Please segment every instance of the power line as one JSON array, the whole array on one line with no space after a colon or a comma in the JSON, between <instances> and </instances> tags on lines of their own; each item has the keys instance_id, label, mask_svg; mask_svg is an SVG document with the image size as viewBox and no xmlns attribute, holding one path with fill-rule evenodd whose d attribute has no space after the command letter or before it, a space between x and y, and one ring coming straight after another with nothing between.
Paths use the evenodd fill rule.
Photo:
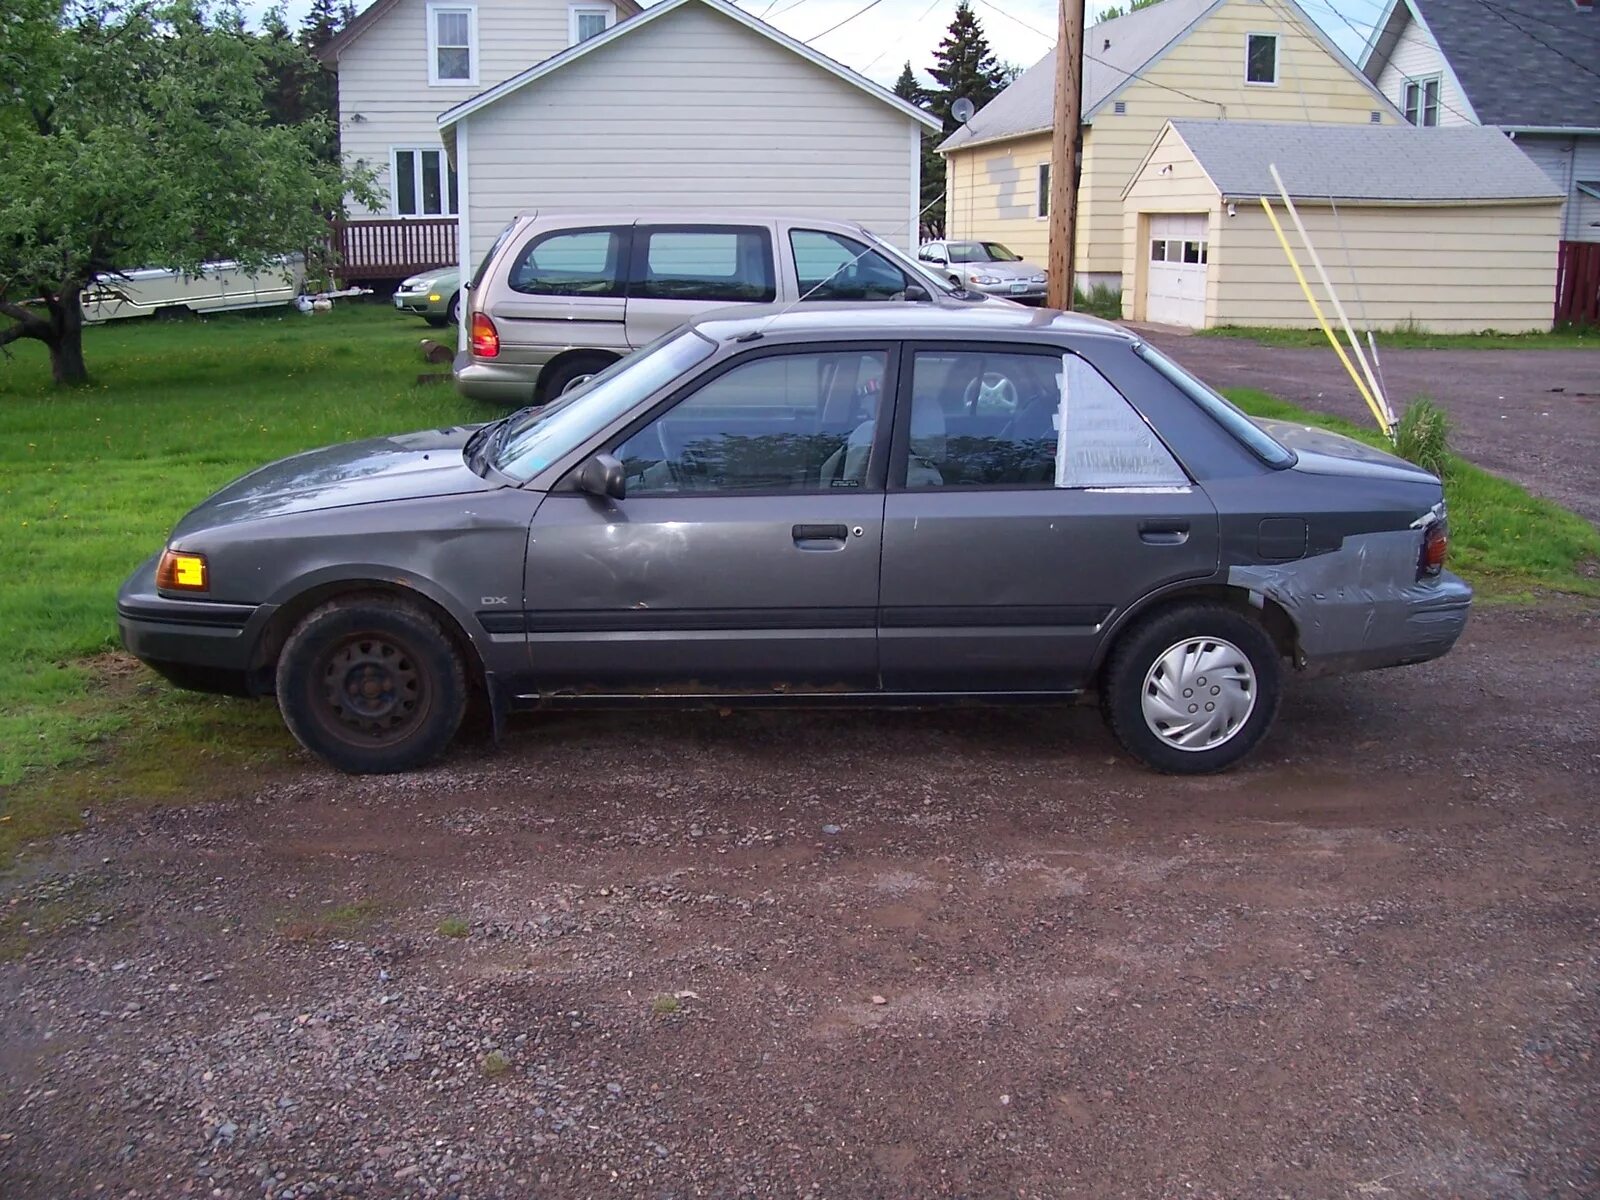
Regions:
<instances>
[{"instance_id":1,"label":"power line","mask_svg":"<svg viewBox=\"0 0 1600 1200\"><path fill-rule=\"evenodd\" d=\"M899 43L891 42L876 56L864 66L860 70L863 74L889 53L899 47ZM933 11L937 7L946 0L933 0L919 17L913 22L913 26L920 25Z\"/></svg>"},{"instance_id":2,"label":"power line","mask_svg":"<svg viewBox=\"0 0 1600 1200\"><path fill-rule=\"evenodd\" d=\"M809 45L833 32L856 19L878 5L883 0L870 0L866 5L822 32L806 40L805 44Z\"/></svg>"},{"instance_id":3,"label":"power line","mask_svg":"<svg viewBox=\"0 0 1600 1200\"><path fill-rule=\"evenodd\" d=\"M1475 118L1449 104L1444 97L1444 75L1412 76L1396 69L1404 83L1418 85L1425 89L1426 82L1438 82L1437 102L1440 107L1449 111L1469 124L1479 124ZM1343 13L1330 4L1323 5L1354 32L1361 34ZM1426 95L1425 90L1419 98L1419 121L1425 118ZM1402 104L1398 106L1404 111L1404 95L1402 92ZM1392 58L1387 65L1394 66Z\"/></svg>"}]
</instances>

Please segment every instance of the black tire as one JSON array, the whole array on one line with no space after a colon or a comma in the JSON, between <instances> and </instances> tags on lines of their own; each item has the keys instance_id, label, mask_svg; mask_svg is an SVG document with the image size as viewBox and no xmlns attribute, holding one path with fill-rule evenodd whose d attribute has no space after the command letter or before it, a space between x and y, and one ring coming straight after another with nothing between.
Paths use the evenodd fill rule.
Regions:
<instances>
[{"instance_id":1,"label":"black tire","mask_svg":"<svg viewBox=\"0 0 1600 1200\"><path fill-rule=\"evenodd\" d=\"M1253 617L1222 605L1195 603L1163 610L1128 630L1117 643L1104 671L1101 699L1102 711L1112 731L1129 753L1159 771L1175 774L1203 774L1225 770L1249 754L1270 729L1280 703L1283 671L1279 652L1270 634ZM1171 699L1204 723L1207 703L1224 707L1206 738L1195 748L1180 747L1176 740L1187 727L1180 721L1166 721L1156 712L1147 720L1144 698L1149 687L1153 707L1164 699L1163 680L1174 690ZM1221 673L1216 678L1179 679L1157 663L1184 642L1196 642ZM1237 666L1240 655L1250 671L1248 686ZM1227 722L1227 708L1241 714L1236 722ZM1164 736L1152 724L1160 724L1170 732ZM1182 688L1183 682L1205 685ZM1196 671L1209 669L1197 662Z\"/></svg>"},{"instance_id":2,"label":"black tire","mask_svg":"<svg viewBox=\"0 0 1600 1200\"><path fill-rule=\"evenodd\" d=\"M597 354L585 354L571 357L554 366L546 367L540 374L536 388L537 403L543 404L554 400L585 377L598 373L616 361L615 357Z\"/></svg>"},{"instance_id":3,"label":"black tire","mask_svg":"<svg viewBox=\"0 0 1600 1200\"><path fill-rule=\"evenodd\" d=\"M451 298L447 307L446 324L453 325L460 325L460 294L458 290Z\"/></svg>"},{"instance_id":4,"label":"black tire","mask_svg":"<svg viewBox=\"0 0 1600 1200\"><path fill-rule=\"evenodd\" d=\"M450 323L448 318L435 315L427 315L425 314L423 318L428 325L435 328L441 328L445 327Z\"/></svg>"},{"instance_id":5,"label":"black tire","mask_svg":"<svg viewBox=\"0 0 1600 1200\"><path fill-rule=\"evenodd\" d=\"M395 773L421 766L437 758L453 739L466 709L468 690L462 658L437 620L414 604L396 596L370 595L335 599L310 612L292 631L279 656L276 672L276 697L286 725L304 747L342 771L357 774Z\"/></svg>"}]
</instances>

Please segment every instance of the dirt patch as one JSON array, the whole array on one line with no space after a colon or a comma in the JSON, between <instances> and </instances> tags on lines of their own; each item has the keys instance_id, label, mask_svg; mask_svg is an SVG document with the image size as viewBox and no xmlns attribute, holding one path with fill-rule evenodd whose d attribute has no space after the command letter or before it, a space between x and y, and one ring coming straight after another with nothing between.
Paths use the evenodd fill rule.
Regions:
<instances>
[{"instance_id":1,"label":"dirt patch","mask_svg":"<svg viewBox=\"0 0 1600 1200\"><path fill-rule=\"evenodd\" d=\"M1586 350L1449 350L1381 349L1386 388L1397 409L1416 396L1431 396L1448 414L1453 426L1452 446L1468 459L1600 524L1600 353ZM1192 336L1143 328L1148 339L1216 387L1250 387L1270 393L1303 407L1370 425L1371 417L1331 349L1267 347L1244 339Z\"/></svg>"},{"instance_id":2,"label":"dirt patch","mask_svg":"<svg viewBox=\"0 0 1600 1200\"><path fill-rule=\"evenodd\" d=\"M895 1196L1555 1197L1600 1195L1598 827L1600 618L1572 603L1553 610L1483 610L1454 654L1430 666L1293 686L1276 733L1246 769L1204 781L1159 778L1128 763L1088 711L611 715L522 721L501 754L465 750L437 769L400 779L342 779L302 759L244 799L97 817L10 882L7 931L19 957L0 967L1 1195L162 1197Z\"/></svg>"}]
</instances>

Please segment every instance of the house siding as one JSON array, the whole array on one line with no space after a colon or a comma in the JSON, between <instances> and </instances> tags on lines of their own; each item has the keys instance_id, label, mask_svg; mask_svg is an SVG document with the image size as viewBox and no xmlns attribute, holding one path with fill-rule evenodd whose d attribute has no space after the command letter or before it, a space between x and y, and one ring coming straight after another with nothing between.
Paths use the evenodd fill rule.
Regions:
<instances>
[{"instance_id":1,"label":"house siding","mask_svg":"<svg viewBox=\"0 0 1600 1200\"><path fill-rule=\"evenodd\" d=\"M1169 130L1161 137L1128 193L1122 209L1123 229L1123 259L1119 267L1124 289L1123 314L1143 320L1146 311L1149 255L1146 249L1152 215L1170 213L1205 213L1207 218L1207 238L1211 262L1216 263L1222 207L1214 184L1176 133ZM1217 302L1219 270L1208 268L1206 287L1206 309L1209 325ZM1171 166L1169 174L1161 175L1162 168Z\"/></svg>"},{"instance_id":2,"label":"house siding","mask_svg":"<svg viewBox=\"0 0 1600 1200\"><path fill-rule=\"evenodd\" d=\"M1123 189L1168 119L1184 118L1368 123L1375 109L1385 125L1398 120L1372 92L1361 74L1337 58L1286 9L1240 0L1231 0L1199 23L1181 42L1104 104L1085 131L1076 256L1076 270L1086 277L1120 278L1124 255ZM1049 158L1048 133L950 152L952 171L949 236L994 238L1042 260L1047 233L1037 218L1006 215L1003 203L1012 171ZM1278 84L1269 88L1244 83L1245 44L1248 33L1274 33L1280 38ZM970 198L961 189L969 179L994 181L988 193L980 186ZM1114 100L1125 101L1126 113L1114 113ZM1095 44L1092 27L1085 38L1091 50Z\"/></svg>"},{"instance_id":3,"label":"house siding","mask_svg":"<svg viewBox=\"0 0 1600 1200\"><path fill-rule=\"evenodd\" d=\"M377 181L385 200L373 209L351 203L351 215L387 215L392 211L389 200L391 147L441 147L436 117L441 112L565 49L569 41L569 10L566 0L462 0L476 8L478 65L475 84L429 85L427 0L402 0L345 49L338 61L339 128L341 152L347 164L361 160L378 172Z\"/></svg>"},{"instance_id":4,"label":"house siding","mask_svg":"<svg viewBox=\"0 0 1600 1200\"><path fill-rule=\"evenodd\" d=\"M1600 134L1555 135L1518 133L1515 142L1551 179L1568 197L1563 215L1561 236L1563 240L1600 242L1600 200L1579 191L1577 181L1600 182Z\"/></svg>"},{"instance_id":5,"label":"house siding","mask_svg":"<svg viewBox=\"0 0 1600 1200\"><path fill-rule=\"evenodd\" d=\"M717 11L688 4L653 20L647 31L615 40L465 118L471 129L470 224L472 245L485 248L509 219L524 208L579 212L621 208L668 212L785 212L859 221L892 243L909 247L916 235L908 226L919 167L912 119Z\"/></svg>"},{"instance_id":6,"label":"house siding","mask_svg":"<svg viewBox=\"0 0 1600 1200\"><path fill-rule=\"evenodd\" d=\"M1340 206L1337 220L1328 206L1305 200L1296 206L1353 321L1382 329L1412 322L1432 332L1465 333L1491 329L1509 332L1548 330L1552 323L1559 207L1556 203L1448 207ZM1238 202L1236 217L1226 219L1212 253L1213 272L1217 277L1216 304L1208 316L1214 324L1291 327L1309 327L1315 322L1259 203Z\"/></svg>"},{"instance_id":7,"label":"house siding","mask_svg":"<svg viewBox=\"0 0 1600 1200\"><path fill-rule=\"evenodd\" d=\"M1439 75L1441 80L1439 122L1441 126L1474 124L1468 102L1457 86L1453 76L1445 67L1443 57L1436 42L1422 25L1408 16L1393 52L1380 73L1376 82L1382 93L1404 112L1404 88L1407 80Z\"/></svg>"}]
</instances>

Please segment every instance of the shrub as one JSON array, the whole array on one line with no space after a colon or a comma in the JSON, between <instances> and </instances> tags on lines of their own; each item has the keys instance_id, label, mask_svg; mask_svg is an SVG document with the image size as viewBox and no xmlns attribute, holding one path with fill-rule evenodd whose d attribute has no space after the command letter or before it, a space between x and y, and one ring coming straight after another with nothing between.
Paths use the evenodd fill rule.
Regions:
<instances>
[{"instance_id":1,"label":"shrub","mask_svg":"<svg viewBox=\"0 0 1600 1200\"><path fill-rule=\"evenodd\" d=\"M1075 287L1072 310L1112 320L1120 319L1122 315L1122 298L1120 288L1103 285L1096 285L1087 292Z\"/></svg>"},{"instance_id":2,"label":"shrub","mask_svg":"<svg viewBox=\"0 0 1600 1200\"><path fill-rule=\"evenodd\" d=\"M1442 478L1448 461L1450 424L1447 415L1427 397L1420 397L1413 400L1402 415L1395 428L1395 449L1399 455Z\"/></svg>"}]
</instances>

